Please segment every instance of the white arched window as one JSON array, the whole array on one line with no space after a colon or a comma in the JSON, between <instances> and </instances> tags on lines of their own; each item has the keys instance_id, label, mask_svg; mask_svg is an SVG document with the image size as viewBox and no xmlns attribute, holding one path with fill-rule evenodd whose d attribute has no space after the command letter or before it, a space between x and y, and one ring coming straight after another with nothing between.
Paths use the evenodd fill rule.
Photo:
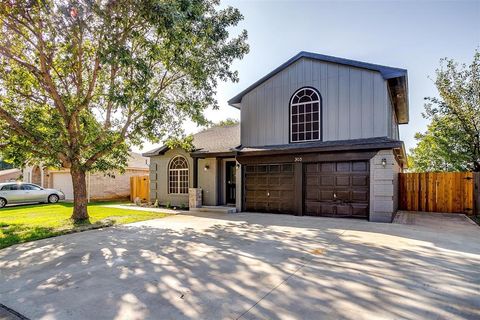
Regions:
<instances>
[{"instance_id":1,"label":"white arched window","mask_svg":"<svg viewBox=\"0 0 480 320\"><path fill-rule=\"evenodd\" d=\"M189 181L188 174L188 164L186 159L181 156L177 156L170 161L169 168L169 194L188 194Z\"/></svg>"},{"instance_id":2,"label":"white arched window","mask_svg":"<svg viewBox=\"0 0 480 320\"><path fill-rule=\"evenodd\" d=\"M320 140L321 138L320 130L321 116L321 101L318 92L312 88L303 88L294 93L290 102L290 121L291 125L290 129L290 142L302 142Z\"/></svg>"}]
</instances>

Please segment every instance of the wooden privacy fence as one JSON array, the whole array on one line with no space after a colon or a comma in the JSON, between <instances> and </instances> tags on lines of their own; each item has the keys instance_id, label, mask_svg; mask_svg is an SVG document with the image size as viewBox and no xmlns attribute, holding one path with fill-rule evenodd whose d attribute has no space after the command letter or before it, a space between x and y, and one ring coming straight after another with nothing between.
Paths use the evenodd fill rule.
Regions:
<instances>
[{"instance_id":1,"label":"wooden privacy fence","mask_svg":"<svg viewBox=\"0 0 480 320\"><path fill-rule=\"evenodd\" d=\"M149 176L132 176L134 177L130 177L130 199L133 203L137 197L142 201L149 201Z\"/></svg>"},{"instance_id":2,"label":"wooden privacy fence","mask_svg":"<svg viewBox=\"0 0 480 320\"><path fill-rule=\"evenodd\" d=\"M415 211L438 212L462 213L470 215L474 214L475 200L478 196L478 191L475 187L475 180L480 178L480 176L471 172L430 172L426 173L399 173L399 206L401 210Z\"/></svg>"}]
</instances>

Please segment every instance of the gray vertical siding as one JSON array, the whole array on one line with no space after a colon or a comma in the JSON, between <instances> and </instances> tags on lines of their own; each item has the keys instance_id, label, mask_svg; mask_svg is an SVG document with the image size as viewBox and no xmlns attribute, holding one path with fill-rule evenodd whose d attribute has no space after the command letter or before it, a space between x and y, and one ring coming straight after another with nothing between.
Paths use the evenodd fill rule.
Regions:
<instances>
[{"instance_id":1,"label":"gray vertical siding","mask_svg":"<svg viewBox=\"0 0 480 320\"><path fill-rule=\"evenodd\" d=\"M327 141L387 136L392 137L391 112L391 106L388 95L387 84L379 72L303 58L258 86L243 97L241 104L241 141L243 146L253 146L283 144L289 143L289 101L294 92L301 87L310 86L315 88L321 93L323 104L323 140Z\"/></svg>"}]
</instances>

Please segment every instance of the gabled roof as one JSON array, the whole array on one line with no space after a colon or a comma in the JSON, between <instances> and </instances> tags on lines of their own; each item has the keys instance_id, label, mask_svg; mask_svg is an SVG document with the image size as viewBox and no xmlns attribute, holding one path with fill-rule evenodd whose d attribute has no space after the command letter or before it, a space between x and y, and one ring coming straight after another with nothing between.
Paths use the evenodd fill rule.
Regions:
<instances>
[{"instance_id":1,"label":"gabled roof","mask_svg":"<svg viewBox=\"0 0 480 320\"><path fill-rule=\"evenodd\" d=\"M300 59L305 58L355 67L380 72L382 76L385 80L388 80L397 113L399 123L408 123L408 105L407 82L407 70L399 68L380 65L342 58L302 51L266 75L229 100L228 104L236 108L240 109L240 104L244 95L245 95L264 82L288 67Z\"/></svg>"},{"instance_id":2,"label":"gabled roof","mask_svg":"<svg viewBox=\"0 0 480 320\"><path fill-rule=\"evenodd\" d=\"M216 126L202 131L193 135L193 143L194 149L192 153L198 154L209 153L221 153L232 152L233 149L240 145L240 127L239 123L234 125L222 126ZM142 155L149 157L163 154L170 149L166 146L162 146L160 147L145 153Z\"/></svg>"}]
</instances>

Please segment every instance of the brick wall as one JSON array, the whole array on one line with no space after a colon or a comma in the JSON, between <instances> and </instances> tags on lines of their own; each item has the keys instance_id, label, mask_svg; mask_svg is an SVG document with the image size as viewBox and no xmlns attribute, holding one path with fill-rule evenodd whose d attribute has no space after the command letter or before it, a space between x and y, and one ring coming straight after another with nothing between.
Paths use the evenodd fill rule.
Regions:
<instances>
[{"instance_id":1,"label":"brick wall","mask_svg":"<svg viewBox=\"0 0 480 320\"><path fill-rule=\"evenodd\" d=\"M130 194L130 176L136 176L147 175L149 170L142 170L128 169L122 174L115 172L113 176L109 176L102 173L95 173L90 175L87 179L90 184L90 196L91 200L108 200L128 198Z\"/></svg>"}]
</instances>

